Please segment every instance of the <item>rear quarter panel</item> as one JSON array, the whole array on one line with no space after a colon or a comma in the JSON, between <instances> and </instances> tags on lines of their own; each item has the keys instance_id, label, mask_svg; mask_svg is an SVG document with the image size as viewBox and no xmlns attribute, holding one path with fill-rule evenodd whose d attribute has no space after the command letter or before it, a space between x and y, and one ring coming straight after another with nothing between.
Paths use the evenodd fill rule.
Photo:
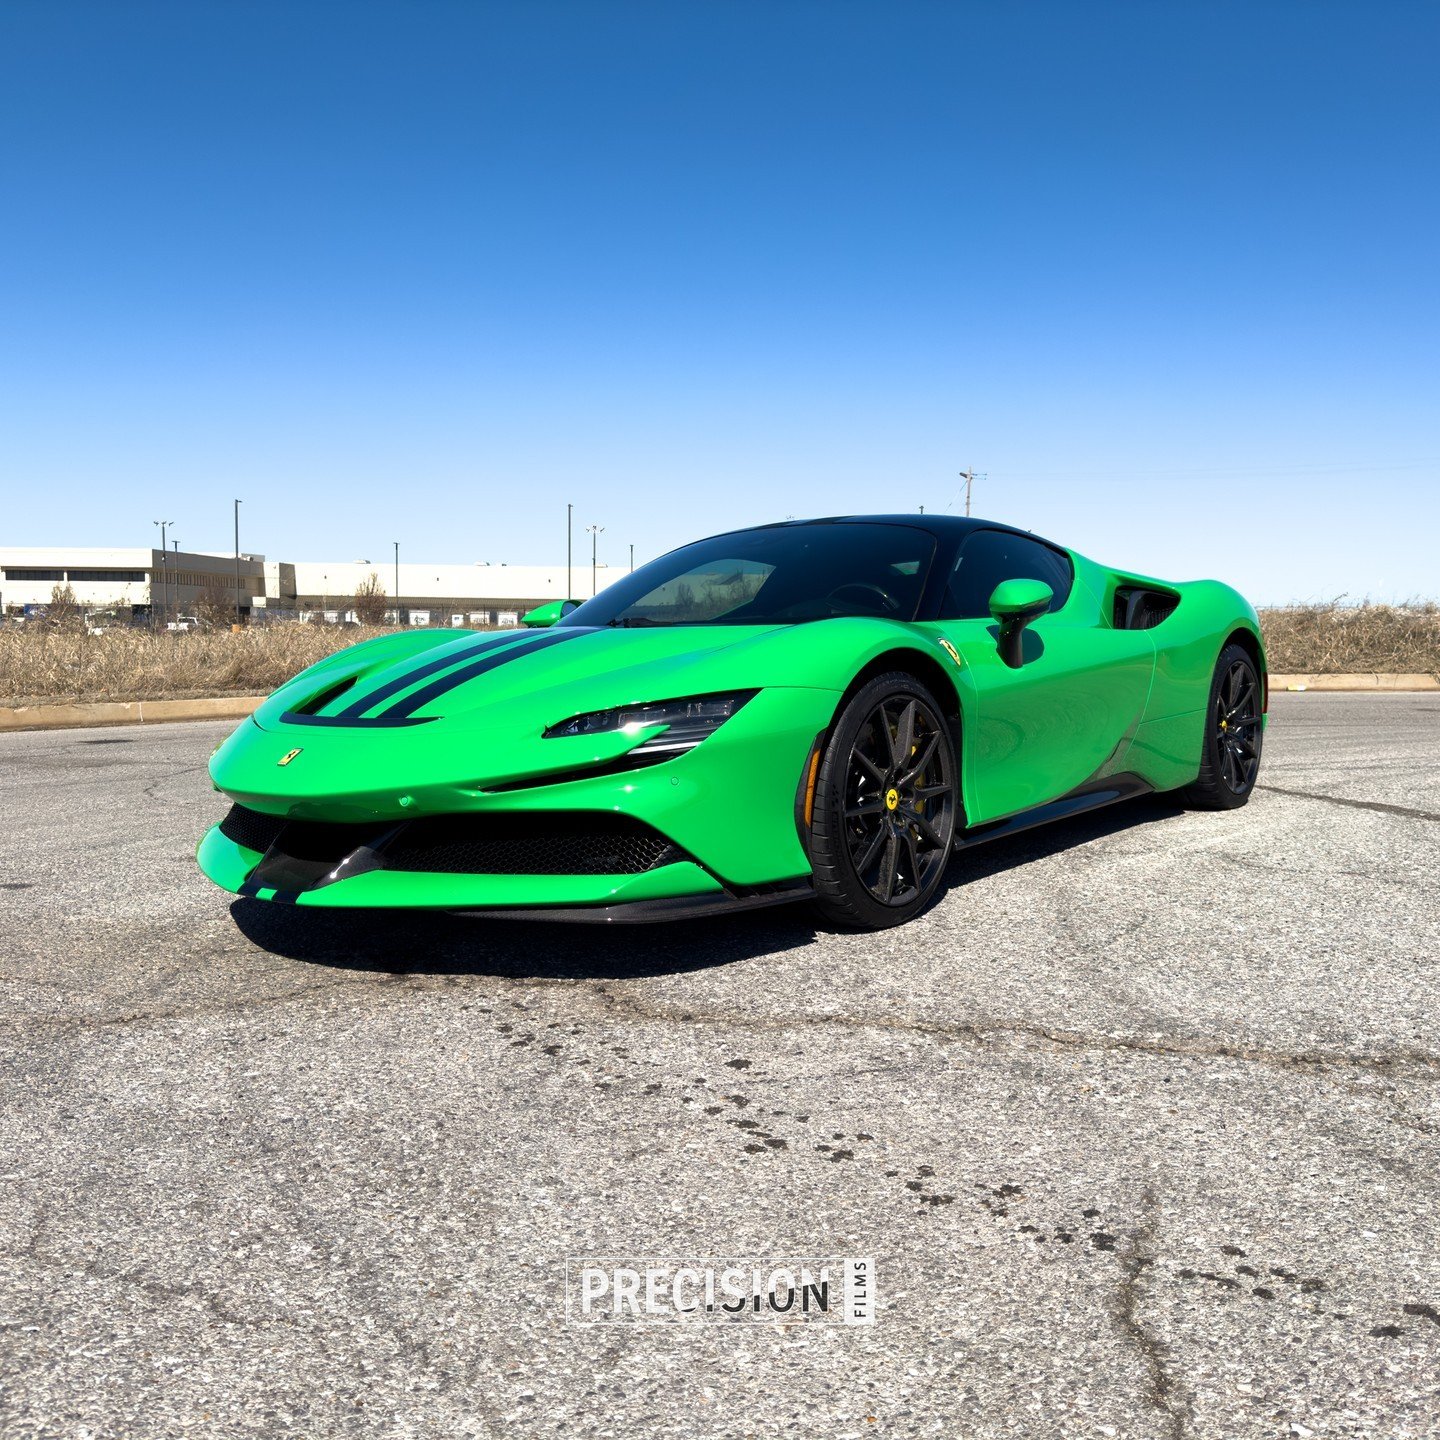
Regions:
<instances>
[{"instance_id":1,"label":"rear quarter panel","mask_svg":"<svg viewBox=\"0 0 1440 1440\"><path fill-rule=\"evenodd\" d=\"M1258 659L1263 681L1265 673L1265 652L1255 609L1234 589L1216 580L1175 583L1160 582L1181 596L1173 614L1149 631L1157 648L1155 674L1145 718L1132 746L1133 768L1158 789L1177 788L1193 781L1197 777L1211 683L1219 653L1237 632L1249 638Z\"/></svg>"}]
</instances>

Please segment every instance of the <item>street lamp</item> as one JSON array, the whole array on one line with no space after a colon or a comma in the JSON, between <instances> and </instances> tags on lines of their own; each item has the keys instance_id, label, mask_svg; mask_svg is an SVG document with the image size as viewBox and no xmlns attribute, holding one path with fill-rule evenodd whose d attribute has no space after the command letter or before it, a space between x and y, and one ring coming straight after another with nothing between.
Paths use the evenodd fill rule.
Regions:
<instances>
[{"instance_id":1,"label":"street lamp","mask_svg":"<svg viewBox=\"0 0 1440 1440\"><path fill-rule=\"evenodd\" d=\"M567 503L567 584L565 597L567 601L573 598L572 534L573 530L573 504Z\"/></svg>"},{"instance_id":2,"label":"street lamp","mask_svg":"<svg viewBox=\"0 0 1440 1440\"><path fill-rule=\"evenodd\" d=\"M400 623L399 586L399 545L397 541L393 542L394 548L395 622L398 628Z\"/></svg>"},{"instance_id":3,"label":"street lamp","mask_svg":"<svg viewBox=\"0 0 1440 1440\"><path fill-rule=\"evenodd\" d=\"M592 534L592 599L598 592L598 534L604 531L604 526L591 525L586 527L587 532Z\"/></svg>"},{"instance_id":4,"label":"street lamp","mask_svg":"<svg viewBox=\"0 0 1440 1440\"><path fill-rule=\"evenodd\" d=\"M634 545L632 541L629 546L629 569L632 574L634 570Z\"/></svg>"},{"instance_id":5,"label":"street lamp","mask_svg":"<svg viewBox=\"0 0 1440 1440\"><path fill-rule=\"evenodd\" d=\"M162 592L161 610L162 614L168 610L168 594L169 590L167 556L167 527L175 522L163 520L151 522L161 530L161 545L160 549L161 561L160 567ZM154 576L152 568L151 586L152 618L154 613Z\"/></svg>"},{"instance_id":6,"label":"street lamp","mask_svg":"<svg viewBox=\"0 0 1440 1440\"><path fill-rule=\"evenodd\" d=\"M239 543L239 508L242 502L238 497L234 502L234 555L235 577L236 611L236 624L244 623L241 604L240 560Z\"/></svg>"}]
</instances>

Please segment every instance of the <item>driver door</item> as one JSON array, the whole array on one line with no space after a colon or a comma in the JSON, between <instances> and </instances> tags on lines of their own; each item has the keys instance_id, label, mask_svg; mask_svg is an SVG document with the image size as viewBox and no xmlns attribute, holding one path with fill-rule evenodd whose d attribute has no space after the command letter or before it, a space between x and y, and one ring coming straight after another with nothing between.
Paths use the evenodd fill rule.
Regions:
<instances>
[{"instance_id":1,"label":"driver door","mask_svg":"<svg viewBox=\"0 0 1440 1440\"><path fill-rule=\"evenodd\" d=\"M969 695L962 746L968 821L971 825L998 819L1058 798L1085 783L1124 770L1125 753L1146 708L1155 662L1154 643L1147 631L1113 630L1101 612L1101 600L1075 579L1069 555L1040 541L1006 532L978 530L967 538L951 577L937 630L962 656L961 688ZM1002 580L1018 578L1041 580L1055 591L1051 611L1030 624L1024 634L1024 664L1013 670L1002 661L997 650L998 627L989 614L989 596Z\"/></svg>"}]
</instances>

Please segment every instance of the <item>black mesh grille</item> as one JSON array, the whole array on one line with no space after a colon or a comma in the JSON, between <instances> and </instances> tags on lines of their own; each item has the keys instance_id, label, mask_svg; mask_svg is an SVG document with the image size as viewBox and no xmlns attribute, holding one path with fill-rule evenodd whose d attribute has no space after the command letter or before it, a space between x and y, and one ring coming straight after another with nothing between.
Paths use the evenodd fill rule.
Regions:
<instances>
[{"instance_id":1,"label":"black mesh grille","mask_svg":"<svg viewBox=\"0 0 1440 1440\"><path fill-rule=\"evenodd\" d=\"M417 821L405 826L383 850L383 865L389 870L485 874L639 874L687 856L663 836L642 822L620 816L599 814L567 816L448 816Z\"/></svg>"},{"instance_id":2,"label":"black mesh grille","mask_svg":"<svg viewBox=\"0 0 1440 1440\"><path fill-rule=\"evenodd\" d=\"M610 814L536 815L458 815L429 817L398 824L380 821L360 824L296 821L263 814L236 804L221 823L221 832L233 841L261 853L270 850L308 862L336 864L362 846L377 847L379 867L392 871L472 874L615 875L638 874L690 856L655 829L638 820Z\"/></svg>"},{"instance_id":3,"label":"black mesh grille","mask_svg":"<svg viewBox=\"0 0 1440 1440\"><path fill-rule=\"evenodd\" d=\"M264 853L287 825L284 817L274 816L255 811L236 803L220 823L220 832L233 842L252 850Z\"/></svg>"}]
</instances>

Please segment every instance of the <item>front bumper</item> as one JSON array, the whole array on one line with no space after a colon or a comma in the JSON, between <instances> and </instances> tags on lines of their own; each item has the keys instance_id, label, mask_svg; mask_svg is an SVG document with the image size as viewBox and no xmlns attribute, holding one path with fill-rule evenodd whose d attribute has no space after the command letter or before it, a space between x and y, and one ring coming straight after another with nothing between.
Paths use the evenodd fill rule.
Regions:
<instances>
[{"instance_id":1,"label":"front bumper","mask_svg":"<svg viewBox=\"0 0 1440 1440\"><path fill-rule=\"evenodd\" d=\"M534 914L542 918L659 919L716 908L778 903L810 893L810 863L796 821L796 797L815 738L828 724L838 697L834 692L799 688L764 691L701 745L671 760L639 769L571 778L552 769L562 741L534 740L530 753L548 769L525 779L526 752L494 778L474 778L495 741L481 732L444 733L440 725L387 736L339 729L263 730L249 721L216 753L211 768L216 787L273 827L271 835L226 822L207 833L196 852L201 871L226 890L264 900L327 908L391 907ZM612 870L592 853L583 869L567 870L564 857L536 851L529 837L550 827L634 825L663 841L661 848ZM443 824L479 827L489 837L470 861L450 854L438 869L399 855L409 841L395 834ZM520 858L496 851L497 839L512 833L525 842ZM297 746L306 765L278 763ZM576 754L578 770L592 757Z\"/></svg>"},{"instance_id":2,"label":"front bumper","mask_svg":"<svg viewBox=\"0 0 1440 1440\"><path fill-rule=\"evenodd\" d=\"M232 893L269 902L332 909L375 908L436 909L488 915L574 921L639 923L704 915L716 910L753 908L805 898L814 892L808 876L771 886L727 887L693 861L676 861L636 875L519 875L400 872L377 868L292 886L264 883L267 853L250 848L226 836L217 824L203 838L196 854L201 869L211 880ZM346 856L329 869L344 872Z\"/></svg>"}]
</instances>

